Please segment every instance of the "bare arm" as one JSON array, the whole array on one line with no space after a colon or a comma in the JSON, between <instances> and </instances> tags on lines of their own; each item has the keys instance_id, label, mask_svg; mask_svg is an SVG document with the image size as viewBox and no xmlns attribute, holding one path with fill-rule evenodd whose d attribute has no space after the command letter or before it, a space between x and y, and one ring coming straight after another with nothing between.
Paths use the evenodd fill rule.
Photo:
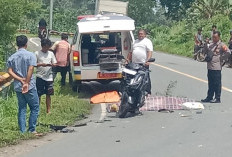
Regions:
<instances>
[{"instance_id":1,"label":"bare arm","mask_svg":"<svg viewBox=\"0 0 232 157\"><path fill-rule=\"evenodd\" d=\"M18 76L19 75L15 74L12 68L8 68L8 72L14 79L19 81L23 84L26 79Z\"/></svg>"},{"instance_id":2,"label":"bare arm","mask_svg":"<svg viewBox=\"0 0 232 157\"><path fill-rule=\"evenodd\" d=\"M196 35L194 37L195 43L197 43L198 45L199 42Z\"/></svg>"},{"instance_id":3,"label":"bare arm","mask_svg":"<svg viewBox=\"0 0 232 157\"><path fill-rule=\"evenodd\" d=\"M4 81L5 78L4 77L0 75L0 82Z\"/></svg>"},{"instance_id":4,"label":"bare arm","mask_svg":"<svg viewBox=\"0 0 232 157\"><path fill-rule=\"evenodd\" d=\"M43 66L43 67L48 65L44 64L46 63L37 63L37 66L35 67L39 67Z\"/></svg>"},{"instance_id":5,"label":"bare arm","mask_svg":"<svg viewBox=\"0 0 232 157\"><path fill-rule=\"evenodd\" d=\"M130 61L128 62L132 61L132 52L129 52L127 57L127 61Z\"/></svg>"},{"instance_id":6,"label":"bare arm","mask_svg":"<svg viewBox=\"0 0 232 157\"><path fill-rule=\"evenodd\" d=\"M57 42L59 41L55 42L53 46L49 49L50 51L55 52L57 48L57 46L59 42Z\"/></svg>"},{"instance_id":7,"label":"bare arm","mask_svg":"<svg viewBox=\"0 0 232 157\"><path fill-rule=\"evenodd\" d=\"M28 84L29 84L34 70L34 66L29 66L27 75L25 83L26 82Z\"/></svg>"},{"instance_id":8,"label":"bare arm","mask_svg":"<svg viewBox=\"0 0 232 157\"><path fill-rule=\"evenodd\" d=\"M34 68L34 66L29 66L27 76L25 82L24 84L23 82L22 91L23 95L24 94L28 92L29 90L29 85L31 78L33 74Z\"/></svg>"},{"instance_id":9,"label":"bare arm","mask_svg":"<svg viewBox=\"0 0 232 157\"><path fill-rule=\"evenodd\" d=\"M152 51L148 51L148 53L147 62L150 58L151 60L152 55Z\"/></svg>"}]
</instances>

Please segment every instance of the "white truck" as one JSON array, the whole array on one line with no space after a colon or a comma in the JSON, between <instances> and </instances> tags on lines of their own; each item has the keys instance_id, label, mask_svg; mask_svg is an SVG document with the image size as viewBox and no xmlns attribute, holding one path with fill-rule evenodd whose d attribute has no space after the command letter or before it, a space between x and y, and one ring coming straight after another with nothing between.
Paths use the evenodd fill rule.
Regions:
<instances>
[{"instance_id":1,"label":"white truck","mask_svg":"<svg viewBox=\"0 0 232 157\"><path fill-rule=\"evenodd\" d=\"M73 90L76 92L82 81L96 81L100 82L105 83L115 80L120 80L122 77L122 55L126 58L129 52L131 52L133 41L134 43L134 37L132 31L135 29L134 20L126 16L119 14L108 14L104 15L95 15L79 16L78 19L80 20L77 24L77 30L74 36L73 41L71 45L70 62L71 70L73 78Z\"/></svg>"}]
</instances>

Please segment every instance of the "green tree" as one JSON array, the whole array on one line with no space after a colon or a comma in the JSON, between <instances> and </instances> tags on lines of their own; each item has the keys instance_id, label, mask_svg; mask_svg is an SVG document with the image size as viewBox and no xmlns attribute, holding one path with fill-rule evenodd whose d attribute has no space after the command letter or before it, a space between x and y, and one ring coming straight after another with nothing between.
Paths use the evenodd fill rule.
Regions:
<instances>
[{"instance_id":1,"label":"green tree","mask_svg":"<svg viewBox=\"0 0 232 157\"><path fill-rule=\"evenodd\" d=\"M232 12L231 13L232 7L232 3L228 0L196 0L193 4L190 13L194 16L198 16L198 18L202 18L209 19L219 14L225 15L229 16Z\"/></svg>"},{"instance_id":2,"label":"green tree","mask_svg":"<svg viewBox=\"0 0 232 157\"><path fill-rule=\"evenodd\" d=\"M0 0L0 24L1 22L0 29L0 34L1 38L0 39L0 69L3 69L7 56L7 55L9 52L10 47L9 46L13 44L9 44L14 40L15 35L17 31L18 26L22 17L22 15L28 13L28 7L27 7L29 3L27 1L15 0Z\"/></svg>"},{"instance_id":3,"label":"green tree","mask_svg":"<svg viewBox=\"0 0 232 157\"><path fill-rule=\"evenodd\" d=\"M154 17L154 8L156 4L156 2L152 0L129 0L128 11L128 15L136 21L136 25L139 26L141 26L145 24L151 23Z\"/></svg>"},{"instance_id":4,"label":"green tree","mask_svg":"<svg viewBox=\"0 0 232 157\"><path fill-rule=\"evenodd\" d=\"M77 16L82 15L89 14L93 14L95 5L95 0L54 0L53 24L53 30L55 30L61 32L74 32L76 28L77 18ZM47 22L49 25L49 18L50 0L42 0L39 2L37 2L37 7L35 6L31 8L35 8L33 12L29 15L25 16L21 21L20 29L21 28L25 29L29 29L32 33L37 33L37 29L38 23L41 18L44 18Z\"/></svg>"},{"instance_id":5,"label":"green tree","mask_svg":"<svg viewBox=\"0 0 232 157\"><path fill-rule=\"evenodd\" d=\"M186 14L186 10L191 7L191 4L196 0L160 0L160 5L161 3L162 7L166 9L166 11L165 15L169 18L173 20L179 21L180 20L184 18Z\"/></svg>"}]
</instances>

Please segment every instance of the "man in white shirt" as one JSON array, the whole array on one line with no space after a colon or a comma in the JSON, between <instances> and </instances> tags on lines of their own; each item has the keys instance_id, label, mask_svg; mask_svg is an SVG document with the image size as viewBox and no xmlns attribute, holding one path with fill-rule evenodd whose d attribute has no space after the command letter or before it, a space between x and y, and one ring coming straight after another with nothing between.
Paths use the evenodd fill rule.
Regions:
<instances>
[{"instance_id":1,"label":"man in white shirt","mask_svg":"<svg viewBox=\"0 0 232 157\"><path fill-rule=\"evenodd\" d=\"M128 61L132 61L133 63L144 64L149 68L149 64L148 60L152 57L153 49L153 45L151 41L151 40L146 37L147 35L146 31L142 29L141 28L138 32L138 39L136 40L135 41L133 45L133 50L128 55ZM149 86L147 90L148 94L151 94L151 86L150 75L149 78Z\"/></svg>"},{"instance_id":2,"label":"man in white shirt","mask_svg":"<svg viewBox=\"0 0 232 157\"><path fill-rule=\"evenodd\" d=\"M53 52L49 51L49 50L51 46L51 41L48 39L42 39L41 42L42 50L35 52L37 60L36 83L36 85L38 93L39 99L44 94L46 94L46 101L47 113L50 113L51 103L51 95L55 94L54 93L53 84L53 74L52 67L57 65L57 61Z\"/></svg>"}]
</instances>

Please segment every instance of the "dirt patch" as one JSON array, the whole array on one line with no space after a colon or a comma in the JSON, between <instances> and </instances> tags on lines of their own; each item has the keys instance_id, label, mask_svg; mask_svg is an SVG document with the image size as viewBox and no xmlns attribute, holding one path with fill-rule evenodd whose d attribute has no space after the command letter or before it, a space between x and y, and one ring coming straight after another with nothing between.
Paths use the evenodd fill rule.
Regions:
<instances>
[{"instance_id":1,"label":"dirt patch","mask_svg":"<svg viewBox=\"0 0 232 157\"><path fill-rule=\"evenodd\" d=\"M65 135L62 133L51 133L43 137L37 139L22 141L19 144L6 147L0 148L0 157L17 157L21 155L25 154L31 151L36 148L40 147L46 144L51 143L60 139Z\"/></svg>"}]
</instances>

